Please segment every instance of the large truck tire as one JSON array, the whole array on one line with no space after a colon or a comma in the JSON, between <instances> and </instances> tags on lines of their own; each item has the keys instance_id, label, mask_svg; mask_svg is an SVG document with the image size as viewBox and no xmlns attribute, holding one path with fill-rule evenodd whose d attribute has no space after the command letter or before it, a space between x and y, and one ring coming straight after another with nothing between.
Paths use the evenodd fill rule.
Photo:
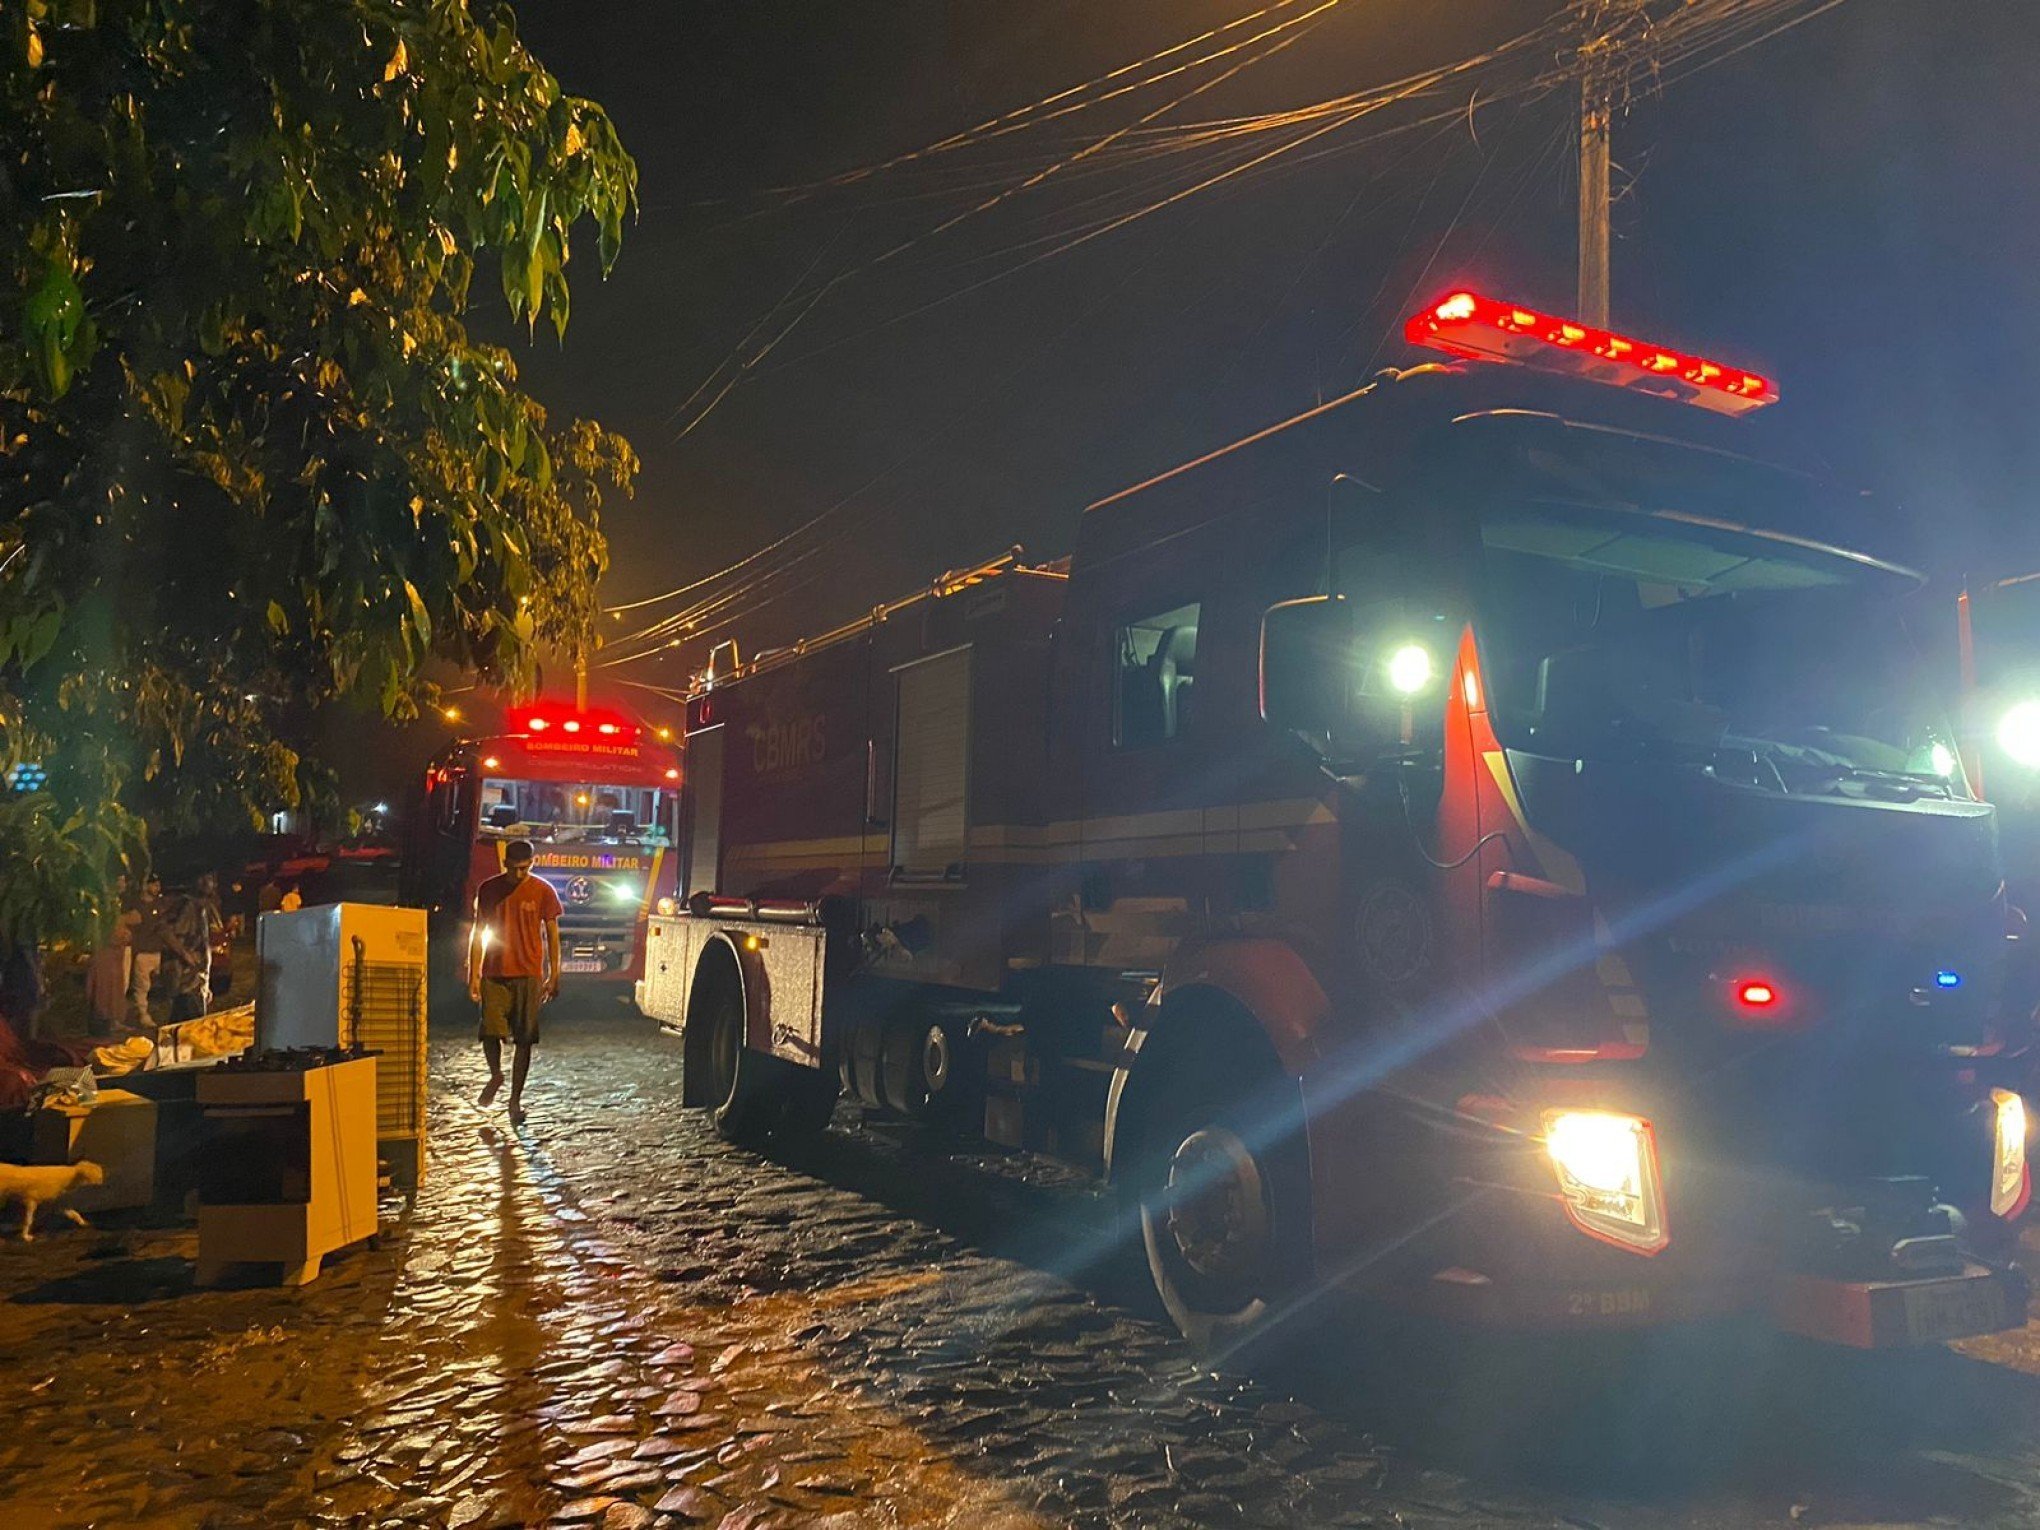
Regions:
<instances>
[{"instance_id":1,"label":"large truck tire","mask_svg":"<svg viewBox=\"0 0 2040 1530\"><path fill-rule=\"evenodd\" d=\"M717 1133L728 1141L758 1146L771 1134L784 1103L775 1072L784 1065L777 1059L747 1047L744 991L734 958L712 948L695 974L689 1008L687 1062L690 1073L699 1069L699 1083L689 1089L690 1098L707 1107Z\"/></svg>"},{"instance_id":2,"label":"large truck tire","mask_svg":"<svg viewBox=\"0 0 2040 1530\"><path fill-rule=\"evenodd\" d=\"M887 1019L882 1040L882 1082L885 1104L898 1113L918 1120L929 1115L932 1102L949 1086L951 1069L951 1044L942 1026L910 1013Z\"/></svg>"},{"instance_id":3,"label":"large truck tire","mask_svg":"<svg viewBox=\"0 0 2040 1530\"><path fill-rule=\"evenodd\" d=\"M780 1102L771 1075L778 1060L752 1050L744 1044L744 1018L740 1002L719 1005L708 1018L710 1029L705 1054L710 1069L707 1093L711 1118L718 1134L728 1141L751 1146L760 1145L771 1132Z\"/></svg>"},{"instance_id":4,"label":"large truck tire","mask_svg":"<svg viewBox=\"0 0 2040 1530\"><path fill-rule=\"evenodd\" d=\"M1268 1108L1284 1099L1283 1080L1272 1068L1224 1065L1216 1056L1197 1059L1180 1055L1152 1084L1133 1185L1149 1274L1163 1308L1185 1337L1206 1354L1229 1355L1265 1334L1308 1275L1310 1245L1307 1159L1298 1123L1287 1111Z\"/></svg>"}]
</instances>

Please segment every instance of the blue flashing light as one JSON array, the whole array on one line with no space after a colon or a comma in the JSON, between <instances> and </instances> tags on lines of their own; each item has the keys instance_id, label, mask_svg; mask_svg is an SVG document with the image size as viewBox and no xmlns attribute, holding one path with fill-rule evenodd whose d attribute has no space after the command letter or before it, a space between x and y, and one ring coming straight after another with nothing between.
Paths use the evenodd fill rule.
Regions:
<instances>
[{"instance_id":1,"label":"blue flashing light","mask_svg":"<svg viewBox=\"0 0 2040 1530\"><path fill-rule=\"evenodd\" d=\"M41 790L47 783L47 770L39 763L22 762L9 767L5 774L6 786L18 793L29 793Z\"/></svg>"},{"instance_id":2,"label":"blue flashing light","mask_svg":"<svg viewBox=\"0 0 2040 1530\"><path fill-rule=\"evenodd\" d=\"M1939 988L1946 990L1958 988L1962 985L1963 980L1961 974L1951 969L1943 969L1936 972L1934 976L1935 985Z\"/></svg>"}]
</instances>

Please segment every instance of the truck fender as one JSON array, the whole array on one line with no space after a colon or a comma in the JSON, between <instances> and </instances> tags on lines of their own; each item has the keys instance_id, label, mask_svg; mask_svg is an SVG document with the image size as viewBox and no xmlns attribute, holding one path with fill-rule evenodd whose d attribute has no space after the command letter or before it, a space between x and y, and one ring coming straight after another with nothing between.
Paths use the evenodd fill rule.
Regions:
<instances>
[{"instance_id":1,"label":"truck fender","mask_svg":"<svg viewBox=\"0 0 2040 1530\"><path fill-rule=\"evenodd\" d=\"M1159 996L1165 1008L1177 993L1199 988L1224 994L1259 1025L1287 1073L1300 1078L1320 1059L1320 1039L1331 1015L1331 1001L1308 962L1291 943L1273 936L1247 936L1209 940L1180 948L1163 973Z\"/></svg>"},{"instance_id":2,"label":"truck fender","mask_svg":"<svg viewBox=\"0 0 2040 1530\"><path fill-rule=\"evenodd\" d=\"M1260 1051L1285 1077L1299 1079L1303 1066L1315 1057L1317 1028L1330 1007L1321 987L1292 948L1277 939L1253 938L1213 943L1192 954L1180 971L1167 972L1128 1036L1108 1089L1104 1138L1104 1160L1108 1180L1138 1138L1171 1054L1182 1048L1234 1047L1245 1053Z\"/></svg>"},{"instance_id":3,"label":"truck fender","mask_svg":"<svg viewBox=\"0 0 2040 1530\"><path fill-rule=\"evenodd\" d=\"M760 1051L770 1050L770 989L759 953L751 949L741 931L718 929L704 940L689 978L683 1031L684 1041L683 1104L698 1105L712 1103L697 1096L708 1071L703 1053L707 1043L707 1025L696 1023L698 1011L711 992L709 985L734 981L744 1010L746 1047Z\"/></svg>"}]
</instances>

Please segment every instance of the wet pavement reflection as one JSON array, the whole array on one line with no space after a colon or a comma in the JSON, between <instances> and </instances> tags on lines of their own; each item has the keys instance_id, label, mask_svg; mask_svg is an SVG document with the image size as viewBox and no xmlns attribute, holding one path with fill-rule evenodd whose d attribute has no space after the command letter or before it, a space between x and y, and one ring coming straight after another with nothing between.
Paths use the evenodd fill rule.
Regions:
<instances>
[{"instance_id":1,"label":"wet pavement reflection","mask_svg":"<svg viewBox=\"0 0 2040 1530\"><path fill-rule=\"evenodd\" d=\"M432 1161L418 1204L391 1220L382 1248L346 1254L303 1291L193 1289L194 1237L179 1224L54 1234L32 1245L0 1244L0 1361L9 1396L0 1442L0 1525L862 1526L1512 1525L2040 1524L2040 1329L1944 1351L1865 1358L1723 1327L1602 1345L1464 1335L1326 1302L1251 1368L1220 1374L1201 1364L1147 1311L1137 1267L1102 1251L1107 1203L1079 1180L1032 1159L968 1153L911 1130L865 1125L845 1110L822 1146L799 1162L776 1162L727 1146L679 1102L680 1050L637 1016L605 1003L555 1021L537 1064L524 1129L472 1104L482 1065L465 1035L435 1038Z\"/></svg>"},{"instance_id":2,"label":"wet pavement reflection","mask_svg":"<svg viewBox=\"0 0 2040 1530\"><path fill-rule=\"evenodd\" d=\"M1096 1255L1107 1219L1102 1199L1037 1161L960 1153L909 1130L863 1126L844 1110L822 1149L797 1162L771 1162L719 1143L697 1113L680 1111L677 1045L629 1069L611 1063L643 1021L612 1015L565 1033L548 1082L560 1102L544 1126L549 1154L602 1228L695 1300L800 1305L834 1289L871 1290L871 1297L819 1315L799 1341L944 1446L1056 1521L1083 1524L1479 1524L1698 1525L1909 1523L2040 1524L2040 1339L2035 1329L1950 1350L1867 1357L1729 1325L1598 1344L1468 1334L1327 1301L1245 1374L1212 1375L1149 1313L1138 1268Z\"/></svg>"}]
</instances>

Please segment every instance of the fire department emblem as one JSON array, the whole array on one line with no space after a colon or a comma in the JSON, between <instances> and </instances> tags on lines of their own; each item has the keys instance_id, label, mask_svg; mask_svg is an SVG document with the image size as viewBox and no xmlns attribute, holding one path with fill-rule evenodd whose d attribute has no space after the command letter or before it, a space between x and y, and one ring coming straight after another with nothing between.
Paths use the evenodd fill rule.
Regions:
<instances>
[{"instance_id":1,"label":"fire department emblem","mask_svg":"<svg viewBox=\"0 0 2040 1530\"><path fill-rule=\"evenodd\" d=\"M1398 998L1416 997L1426 985L1434 957L1435 935L1430 909L1416 890L1397 880L1383 880L1367 888L1360 897L1356 921L1358 954L1366 976L1378 990Z\"/></svg>"},{"instance_id":2,"label":"fire department emblem","mask_svg":"<svg viewBox=\"0 0 2040 1530\"><path fill-rule=\"evenodd\" d=\"M592 898L594 889L592 881L588 876L575 876L567 881L565 889L567 901L576 904L585 904Z\"/></svg>"}]
</instances>

